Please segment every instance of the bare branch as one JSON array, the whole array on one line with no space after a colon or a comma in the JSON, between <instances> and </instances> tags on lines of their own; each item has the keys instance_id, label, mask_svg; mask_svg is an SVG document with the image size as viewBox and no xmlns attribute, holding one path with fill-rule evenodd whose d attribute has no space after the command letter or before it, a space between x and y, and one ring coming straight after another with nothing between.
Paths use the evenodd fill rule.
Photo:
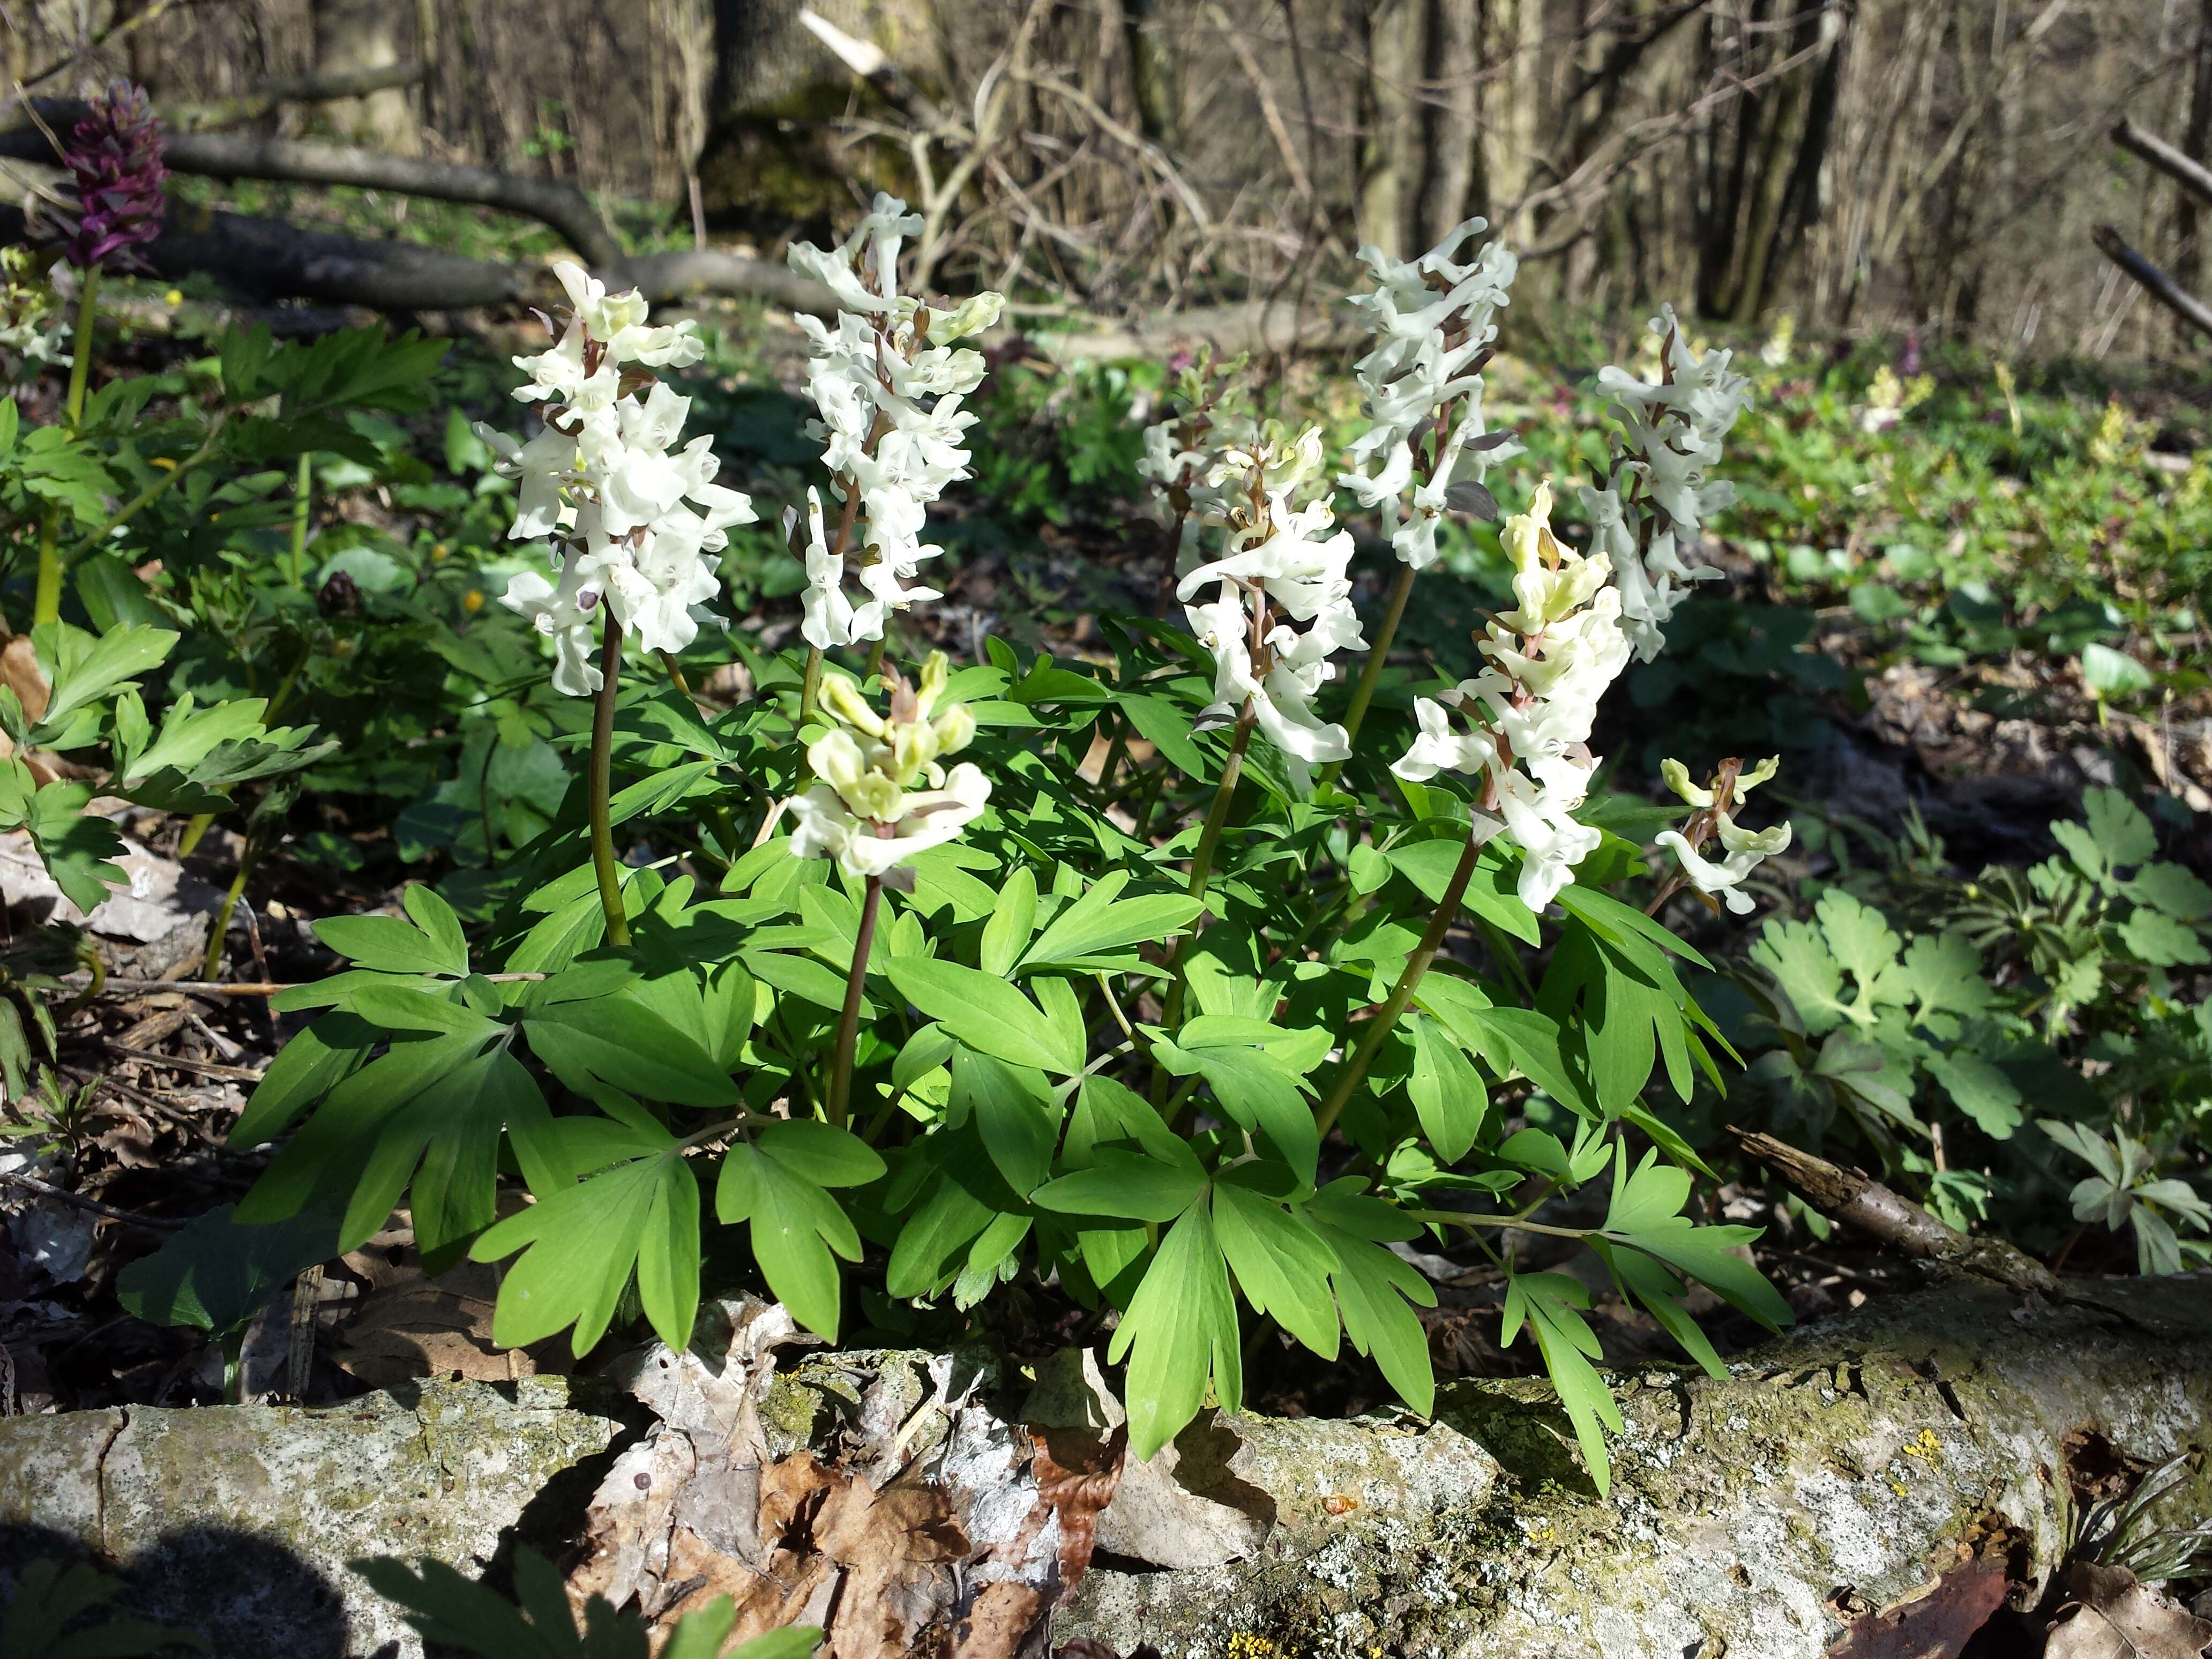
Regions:
<instances>
[{"instance_id":1,"label":"bare branch","mask_svg":"<svg viewBox=\"0 0 2212 1659\"><path fill-rule=\"evenodd\" d=\"M2161 268L2127 245L2115 228L2107 224L2096 227L2092 234L2096 246L2156 301L2212 339L2212 307L2180 289Z\"/></svg>"}]
</instances>

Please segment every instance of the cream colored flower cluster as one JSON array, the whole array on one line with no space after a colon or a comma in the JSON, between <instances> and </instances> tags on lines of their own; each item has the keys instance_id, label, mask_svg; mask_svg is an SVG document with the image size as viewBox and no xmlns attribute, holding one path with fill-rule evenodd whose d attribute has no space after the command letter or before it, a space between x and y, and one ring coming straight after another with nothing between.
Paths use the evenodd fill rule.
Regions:
<instances>
[{"instance_id":1,"label":"cream colored flower cluster","mask_svg":"<svg viewBox=\"0 0 2212 1659\"><path fill-rule=\"evenodd\" d=\"M1408 781L1423 781L1449 769L1479 780L1472 833L1478 845L1504 833L1523 854L1517 893L1530 909L1541 911L1573 878L1574 867L1598 847L1602 836L1572 817L1585 798L1597 763L1587 747L1599 700L1630 660L1630 645L1621 628L1621 593L1609 581L1612 562L1603 551L1581 556L1556 539L1549 523L1549 483L1540 486L1529 513L1508 520L1500 538L1513 564L1516 607L1493 618L1479 646L1490 665L1459 686L1449 700L1417 699L1418 738L1393 770ZM1472 724L1463 733L1451 723L1454 708Z\"/></svg>"},{"instance_id":2,"label":"cream colored flower cluster","mask_svg":"<svg viewBox=\"0 0 2212 1659\"><path fill-rule=\"evenodd\" d=\"M1726 350L1692 351L1670 306L1648 325L1659 343L1660 380L1650 383L1615 366L1601 370L1599 386L1615 399L1608 410L1622 425L1627 448L1604 488L1584 487L1579 499L1595 529L1595 545L1610 555L1621 593L1622 613L1638 659L1650 662L1664 646L1664 626L1686 593L1685 584L1718 577L1718 570L1688 567L1682 556L1697 545L1705 518L1735 501L1733 484L1707 478L1722 457L1723 440L1749 402L1751 382L1729 370L1732 354Z\"/></svg>"},{"instance_id":3,"label":"cream colored flower cluster","mask_svg":"<svg viewBox=\"0 0 2212 1659\"><path fill-rule=\"evenodd\" d=\"M797 508L787 512L784 532L807 565L801 634L817 650L881 638L890 612L941 596L934 589L903 586L938 550L921 542L928 504L969 471L964 434L977 417L961 406L987 373L981 353L951 343L988 329L1001 313L1002 295L985 292L948 311L933 313L896 290L900 249L925 223L896 198L878 192L872 210L845 242L826 251L802 242L788 252L793 269L830 287L842 307L834 327L806 314L797 319L812 341L806 386L820 416L809 432L821 441L842 511L838 532L830 534L818 492L808 490L802 544ZM856 603L844 588L848 564L855 567L865 598Z\"/></svg>"},{"instance_id":4,"label":"cream colored flower cluster","mask_svg":"<svg viewBox=\"0 0 2212 1659\"><path fill-rule=\"evenodd\" d=\"M1417 571L1433 562L1450 489L1457 482L1480 483L1489 465L1519 452L1510 443L1486 443L1481 369L1497 337L1497 313L1508 301L1518 261L1501 243L1487 242L1472 261L1455 264L1451 252L1488 228L1479 216L1458 225L1428 252L1412 261L1395 260L1371 246L1359 250L1376 283L1371 292L1348 299L1375 343L1355 367L1372 425L1350 448L1353 469L1338 478L1367 511L1380 510L1396 556Z\"/></svg>"},{"instance_id":5,"label":"cream colored flower cluster","mask_svg":"<svg viewBox=\"0 0 2212 1659\"><path fill-rule=\"evenodd\" d=\"M1789 848L1793 830L1787 822L1763 831L1745 830L1735 822L1735 812L1747 794L1777 775L1779 756L1770 757L1748 772L1737 772L1731 760L1709 787L1694 784L1683 763L1671 758L1662 762L1662 773L1668 784L1694 811L1686 832L1669 830L1656 836L1656 842L1674 853L1686 884L1705 896L1723 898L1730 912L1747 915L1754 908L1751 897L1741 890L1741 883L1761 861ZM1708 833L1717 836L1723 856L1717 861L1705 859L1699 849Z\"/></svg>"},{"instance_id":6,"label":"cream colored flower cluster","mask_svg":"<svg viewBox=\"0 0 2212 1659\"><path fill-rule=\"evenodd\" d=\"M557 579L531 570L514 576L502 600L556 642L555 687L568 696L590 695L602 682L592 659L591 618L603 604L645 650L681 651L698 632L691 610L720 592L717 553L726 545L726 528L756 518L749 496L715 483L720 465L705 435L677 450L690 403L644 371L694 364L704 350L690 324L648 326L647 303L635 291L616 296L574 263L552 267L573 304L571 317L558 342L545 352L514 360L528 378L515 398L544 405L544 427L526 444L482 424L476 430L499 456L498 471L518 482L519 504L510 538L548 540Z\"/></svg>"},{"instance_id":7,"label":"cream colored flower cluster","mask_svg":"<svg viewBox=\"0 0 2212 1659\"><path fill-rule=\"evenodd\" d=\"M988 778L970 762L945 769L941 760L968 746L975 731L975 719L964 704L944 701L950 671L946 654L937 651L925 661L917 688L893 678L889 715L878 715L850 681L832 676L823 687L823 707L838 726L807 748L808 762L818 781L790 799L787 808L795 825L788 846L796 857L833 857L845 872L860 878L889 878L919 853L955 839L984 809L991 792Z\"/></svg>"}]
</instances>

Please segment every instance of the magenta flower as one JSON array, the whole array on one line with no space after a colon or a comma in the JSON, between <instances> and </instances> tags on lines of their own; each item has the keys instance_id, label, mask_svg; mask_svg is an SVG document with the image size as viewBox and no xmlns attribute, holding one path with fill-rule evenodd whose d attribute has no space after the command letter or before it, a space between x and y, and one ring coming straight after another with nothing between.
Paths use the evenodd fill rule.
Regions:
<instances>
[{"instance_id":1,"label":"magenta flower","mask_svg":"<svg viewBox=\"0 0 2212 1659\"><path fill-rule=\"evenodd\" d=\"M65 246L65 258L82 271L98 266L118 270L146 269L133 251L160 234L165 206L163 186L168 174L162 162L163 131L143 88L119 77L92 100L87 114L76 124L61 157L74 176L81 208L79 222Z\"/></svg>"}]
</instances>

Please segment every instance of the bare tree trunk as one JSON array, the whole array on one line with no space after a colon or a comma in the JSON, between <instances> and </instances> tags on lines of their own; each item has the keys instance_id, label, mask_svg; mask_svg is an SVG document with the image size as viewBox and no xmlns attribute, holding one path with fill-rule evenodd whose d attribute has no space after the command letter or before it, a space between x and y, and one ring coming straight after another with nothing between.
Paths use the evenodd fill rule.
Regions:
<instances>
[{"instance_id":1,"label":"bare tree trunk","mask_svg":"<svg viewBox=\"0 0 2212 1659\"><path fill-rule=\"evenodd\" d=\"M1523 246L1534 239L1532 216L1511 210L1533 186L1539 155L1542 100L1543 0L1484 0L1481 64L1485 77L1478 102L1481 135L1475 205L1510 240Z\"/></svg>"},{"instance_id":2,"label":"bare tree trunk","mask_svg":"<svg viewBox=\"0 0 2212 1659\"><path fill-rule=\"evenodd\" d=\"M1420 182L1411 175L1419 163L1413 88L1419 68L1421 27L1425 9L1420 0L1360 0L1355 24L1365 61L1359 108L1360 144L1355 214L1359 239L1399 258L1406 253Z\"/></svg>"},{"instance_id":3,"label":"bare tree trunk","mask_svg":"<svg viewBox=\"0 0 2212 1659\"><path fill-rule=\"evenodd\" d=\"M386 67L414 58L410 9L390 0L313 0L315 69L328 73ZM395 154L416 155L422 149L422 125L404 89L394 88L327 106L328 118L341 132L358 141Z\"/></svg>"},{"instance_id":4,"label":"bare tree trunk","mask_svg":"<svg viewBox=\"0 0 2212 1659\"><path fill-rule=\"evenodd\" d=\"M1479 36L1481 25L1480 0L1428 0L1425 21L1426 95L1421 111L1425 185L1420 195L1414 246L1429 246L1468 215L1474 186L1479 129L1478 88Z\"/></svg>"},{"instance_id":5,"label":"bare tree trunk","mask_svg":"<svg viewBox=\"0 0 2212 1659\"><path fill-rule=\"evenodd\" d=\"M2188 119L2180 146L2188 158L2202 165L2212 159L2212 0L2202 0L2193 56L2193 69ZM2203 207L2188 190L2177 191L2172 222L2174 278L2185 290L2197 289L2205 264L2200 238ZM2185 323L2177 322L2176 344L2191 344L2194 331Z\"/></svg>"}]
</instances>

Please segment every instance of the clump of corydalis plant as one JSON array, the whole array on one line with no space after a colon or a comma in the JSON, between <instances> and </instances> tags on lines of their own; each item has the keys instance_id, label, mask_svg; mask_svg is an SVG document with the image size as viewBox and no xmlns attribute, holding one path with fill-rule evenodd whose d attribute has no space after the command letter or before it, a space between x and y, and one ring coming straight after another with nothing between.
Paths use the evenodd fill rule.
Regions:
<instances>
[{"instance_id":1,"label":"clump of corydalis plant","mask_svg":"<svg viewBox=\"0 0 2212 1659\"><path fill-rule=\"evenodd\" d=\"M787 803L795 826L788 847L796 857L833 857L848 874L911 889L910 860L918 854L955 839L986 808L990 782L972 762L945 769L941 761L967 747L976 730L974 717L964 703L944 700L950 667L944 652L926 659L916 687L893 675L888 715L878 715L851 682L834 676L823 687L823 705L836 726L807 748L808 763L818 781Z\"/></svg>"},{"instance_id":2,"label":"clump of corydalis plant","mask_svg":"<svg viewBox=\"0 0 2212 1659\"><path fill-rule=\"evenodd\" d=\"M1334 530L1327 498L1296 507L1295 495L1319 472L1322 452L1322 433L1312 426L1291 440L1268 435L1227 451L1207 474L1206 483L1223 490L1225 521L1221 556L1189 571L1177 586L1194 634L1216 659L1215 701L1206 714L1214 720L1249 718L1289 760L1294 780L1303 787L1309 764L1344 759L1351 751L1344 727L1321 720L1313 705L1319 689L1335 672L1330 659L1339 651L1365 647L1347 573L1354 544L1349 531ZM1212 600L1192 603L1200 592L1218 583Z\"/></svg>"},{"instance_id":3,"label":"clump of corydalis plant","mask_svg":"<svg viewBox=\"0 0 2212 1659\"><path fill-rule=\"evenodd\" d=\"M528 378L515 398L544 405L544 426L526 444L481 424L476 429L499 456L499 471L519 483L519 505L510 538L548 541L557 580L530 570L513 577L502 600L556 643L556 689L568 696L588 696L602 684L601 670L591 661L591 620L602 604L644 649L679 652L697 635L691 609L720 592L715 554L726 545L726 530L756 517L747 495L714 483L720 465L705 435L675 451L690 404L648 371L696 363L704 351L690 322L649 327L647 304L636 292L612 296L578 265L562 261L553 267L574 308L557 343L545 352L514 360Z\"/></svg>"},{"instance_id":4,"label":"clump of corydalis plant","mask_svg":"<svg viewBox=\"0 0 2212 1659\"><path fill-rule=\"evenodd\" d=\"M1693 783L1684 764L1670 758L1662 763L1662 777L1677 795L1695 810L1682 830L1662 832L1655 840L1676 855L1680 872L1663 884L1653 911L1685 886L1695 890L1716 912L1723 899L1729 912L1749 915L1755 906L1740 885L1760 862L1789 848L1793 831L1788 822L1760 832L1742 829L1734 819L1744 797L1778 773L1779 757L1771 757L1747 773L1736 758L1724 759L1705 787ZM1717 836L1723 855L1717 861L1704 857L1702 849Z\"/></svg>"},{"instance_id":5,"label":"clump of corydalis plant","mask_svg":"<svg viewBox=\"0 0 2212 1659\"><path fill-rule=\"evenodd\" d=\"M1151 484L1154 507L1169 532L1169 547L1162 585L1163 599L1206 527L1224 526L1233 503L1227 482L1216 471L1226 452L1256 442L1259 430L1237 394L1237 380L1248 362L1243 355L1217 367L1209 345L1180 369L1166 396L1169 413L1144 430L1144 453L1137 471Z\"/></svg>"},{"instance_id":6,"label":"clump of corydalis plant","mask_svg":"<svg viewBox=\"0 0 2212 1659\"><path fill-rule=\"evenodd\" d=\"M963 436L977 417L960 406L988 372L982 355L952 344L992 326L1003 309L1002 295L982 293L949 311L933 312L896 289L901 246L924 225L899 199L878 192L872 210L844 243L827 251L800 242L787 253L793 269L830 287L842 307L835 327L802 313L798 319L812 341L806 386L820 416L808 431L822 441L842 513L832 537L817 491L808 489L804 544L799 543L798 509L786 512L784 532L807 565L801 635L817 651L882 637L890 611L941 596L933 589L902 586L938 549L921 544L928 504L969 471ZM848 562L856 564L866 599L854 605L842 586Z\"/></svg>"},{"instance_id":7,"label":"clump of corydalis plant","mask_svg":"<svg viewBox=\"0 0 2212 1659\"><path fill-rule=\"evenodd\" d=\"M69 367L72 358L64 344L67 328L50 285L37 276L32 250L19 246L0 249L0 386L50 366Z\"/></svg>"},{"instance_id":8,"label":"clump of corydalis plant","mask_svg":"<svg viewBox=\"0 0 2212 1659\"><path fill-rule=\"evenodd\" d=\"M1622 428L1605 487L1583 487L1580 500L1594 526L1594 546L1610 555L1620 593L1621 612L1639 660L1651 661L1664 646L1664 626L1686 594L1683 584L1719 577L1717 569L1687 567L1681 556L1698 544L1704 519L1735 501L1734 485L1706 477L1723 456L1723 440L1749 403L1750 380L1729 370L1733 354L1726 350L1692 351L1669 306L1649 324L1650 339L1656 342L1659 380L1650 383L1615 366L1600 371L1599 386L1614 399L1607 411Z\"/></svg>"},{"instance_id":9,"label":"clump of corydalis plant","mask_svg":"<svg viewBox=\"0 0 2212 1659\"><path fill-rule=\"evenodd\" d=\"M100 268L119 270L146 270L135 251L160 235L165 208L163 187L168 174L162 162L163 133L143 88L118 78L93 99L62 149L61 161L71 173L78 204L77 222L64 244L64 257L81 272Z\"/></svg>"},{"instance_id":10,"label":"clump of corydalis plant","mask_svg":"<svg viewBox=\"0 0 2212 1659\"><path fill-rule=\"evenodd\" d=\"M1500 538L1513 564L1516 608L1497 616L1477 644L1490 665L1444 700L1417 699L1418 738L1393 770L1408 781L1424 781L1445 769L1466 773L1477 781L1472 835L1478 846L1502 834L1523 854L1517 893L1532 911L1541 911L1573 878L1574 868L1601 844L1601 833L1571 817L1585 799L1596 762L1587 747L1599 699L1626 666L1632 652L1621 626L1622 595L1608 582L1613 563L1601 550L1581 556L1556 539L1549 523L1549 483L1540 486L1529 512L1507 520ZM1454 708L1472 724L1465 733L1452 726Z\"/></svg>"},{"instance_id":11,"label":"clump of corydalis plant","mask_svg":"<svg viewBox=\"0 0 2212 1659\"><path fill-rule=\"evenodd\" d=\"M1480 483L1489 465L1516 452L1505 435L1485 431L1480 370L1493 355L1498 312L1509 302L1516 257L1499 243L1487 243L1469 263L1454 263L1451 252L1488 228L1478 216L1458 225L1431 250L1413 261L1395 260L1371 245L1359 250L1376 283L1373 291L1347 299L1375 343L1354 367L1372 425L1349 450L1354 469L1338 478L1366 510L1380 509L1396 556L1414 571L1426 568L1437 556L1437 537L1455 483Z\"/></svg>"}]
</instances>

